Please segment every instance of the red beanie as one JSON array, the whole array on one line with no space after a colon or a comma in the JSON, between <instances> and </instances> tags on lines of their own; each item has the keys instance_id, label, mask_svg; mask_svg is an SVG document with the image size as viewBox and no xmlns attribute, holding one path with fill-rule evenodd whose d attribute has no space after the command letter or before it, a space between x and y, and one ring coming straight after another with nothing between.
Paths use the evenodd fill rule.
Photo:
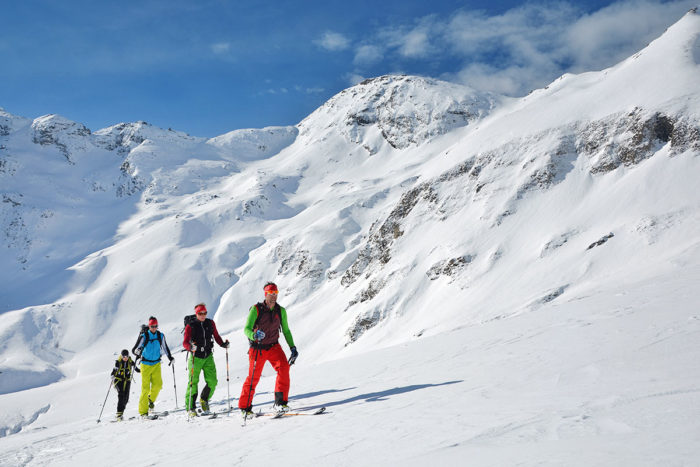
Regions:
<instances>
[{"instance_id":1,"label":"red beanie","mask_svg":"<svg viewBox=\"0 0 700 467\"><path fill-rule=\"evenodd\" d=\"M264 288L265 295L272 293L276 294L278 293L278 289L276 285L271 283L271 284L266 285Z\"/></svg>"},{"instance_id":2,"label":"red beanie","mask_svg":"<svg viewBox=\"0 0 700 467\"><path fill-rule=\"evenodd\" d=\"M149 319L148 324L150 326L157 326L158 324L157 318L153 317Z\"/></svg>"},{"instance_id":3,"label":"red beanie","mask_svg":"<svg viewBox=\"0 0 700 467\"><path fill-rule=\"evenodd\" d=\"M207 311L207 310L204 304L200 304L196 306L194 310L196 314L202 313L206 313Z\"/></svg>"}]
</instances>

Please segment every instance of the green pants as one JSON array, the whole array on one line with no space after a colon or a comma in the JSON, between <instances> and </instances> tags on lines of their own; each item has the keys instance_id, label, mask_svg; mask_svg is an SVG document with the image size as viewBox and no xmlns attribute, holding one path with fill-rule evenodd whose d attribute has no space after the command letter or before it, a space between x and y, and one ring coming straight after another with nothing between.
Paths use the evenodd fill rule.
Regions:
<instances>
[{"instance_id":1,"label":"green pants","mask_svg":"<svg viewBox=\"0 0 700 467\"><path fill-rule=\"evenodd\" d=\"M196 402L200 372L204 372L205 387L202 389L201 398L207 401L211 398L218 382L216 374L216 369L214 361L213 354L211 354L205 358L197 358L192 356L188 363L188 385L185 398L187 410L194 410L196 407Z\"/></svg>"},{"instance_id":2,"label":"green pants","mask_svg":"<svg viewBox=\"0 0 700 467\"><path fill-rule=\"evenodd\" d=\"M154 365L141 364L142 390L138 407L140 416L148 413L149 400L154 403L163 385L161 374L161 364L160 362Z\"/></svg>"}]
</instances>

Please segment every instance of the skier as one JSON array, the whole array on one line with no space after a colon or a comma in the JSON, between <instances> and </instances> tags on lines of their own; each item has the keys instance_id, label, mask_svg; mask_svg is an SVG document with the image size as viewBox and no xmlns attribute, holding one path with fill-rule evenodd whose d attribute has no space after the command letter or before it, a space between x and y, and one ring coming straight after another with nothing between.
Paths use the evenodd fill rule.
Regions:
<instances>
[{"instance_id":1,"label":"skier","mask_svg":"<svg viewBox=\"0 0 700 467\"><path fill-rule=\"evenodd\" d=\"M158 322L156 318L151 316L148 322L148 329L141 336L136 346L135 354L142 359L142 390L139 402L139 414L145 419L148 415L148 411L154 409L154 404L163 384L161 372L161 357L165 353L169 360L171 366L174 359L167 345L164 334L158 331Z\"/></svg>"},{"instance_id":2,"label":"skier","mask_svg":"<svg viewBox=\"0 0 700 467\"><path fill-rule=\"evenodd\" d=\"M200 372L204 372L205 385L200 395L201 408L204 414L209 414L209 402L217 385L216 369L213 354L213 345L214 341L223 348L229 348L229 340L223 341L218 332L213 320L207 318L207 310L204 303L200 303L194 306L196 319L189 319L184 332L183 346L188 352L192 352L192 357L188 362L189 381L185 396L186 406L191 416L197 416L196 407L196 402Z\"/></svg>"},{"instance_id":3,"label":"skier","mask_svg":"<svg viewBox=\"0 0 700 467\"><path fill-rule=\"evenodd\" d=\"M134 361L130 358L128 349L121 350L121 356L116 360L115 365L111 373L114 386L118 392L118 400L116 418L120 422L123 418L123 413L128 402L131 382L133 375L133 371L140 372L140 369L136 366Z\"/></svg>"},{"instance_id":4,"label":"skier","mask_svg":"<svg viewBox=\"0 0 700 467\"><path fill-rule=\"evenodd\" d=\"M265 300L251 307L244 331L249 340L250 347L248 352L249 360L249 371L239 399L239 407L244 419L253 416L252 403L256 386L260 379L265 362L269 361L277 373L275 385L275 401L273 409L279 413L288 411L288 396L290 384L289 371L298 354L288 323L286 310L277 303L278 287L272 282L267 282L264 287ZM284 352L278 342L280 328L291 351L289 362Z\"/></svg>"}]
</instances>

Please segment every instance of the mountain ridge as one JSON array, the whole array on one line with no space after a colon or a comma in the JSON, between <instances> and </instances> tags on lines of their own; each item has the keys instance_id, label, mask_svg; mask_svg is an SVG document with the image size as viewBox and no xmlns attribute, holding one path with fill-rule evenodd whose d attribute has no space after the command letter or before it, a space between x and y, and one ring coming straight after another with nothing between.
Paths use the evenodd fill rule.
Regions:
<instances>
[{"instance_id":1,"label":"mountain ridge","mask_svg":"<svg viewBox=\"0 0 700 467\"><path fill-rule=\"evenodd\" d=\"M643 51L605 71L566 76L520 100L511 100L428 78L404 76L375 77L338 94L296 126L237 131L208 140L150 126L144 122L118 124L93 132L82 125L52 114L31 121L2 112L0 169L5 181L16 181L26 155L59 174L67 183L35 179L31 196L22 190L23 183L3 185L2 221L6 240L4 282L25 296L51 278L56 285L17 306L4 304L18 320L4 328L4 337L16 332L42 350L57 346L64 357L46 360L31 350L16 368L38 367L41 382L56 381L62 359L85 344L72 323L83 319L105 329L89 343L114 342L140 319L137 304L145 302L148 308L170 310L163 320L170 331L178 327L181 299L168 292L175 286L182 295L207 301L227 332L240 327L241 303L252 301L254 285L273 276L286 284L288 304L315 309L325 302L339 313L319 320L332 329L331 355L345 355L356 347L371 348L444 331L442 320L456 317L442 310L432 325L413 328L411 316L441 290L453 288L477 309L481 309L503 275L516 281L518 268L534 260L566 269L566 261L584 255L587 247L611 234L606 245L639 238L629 235L636 227L664 238L663 223L683 224L682 213L696 212L687 204L665 217L658 206L650 212L624 196L635 217L622 224L596 221L589 213L605 207L605 197L596 193L631 187L633 178L666 161L682 158L677 167L692 168L700 147L698 89L690 79L697 67L698 15L692 11ZM578 281L590 280L591 268L514 292L507 301L522 311L576 294ZM594 198L597 207L586 206L588 224L571 218L568 224L548 220L550 229L525 229L533 238L529 253L522 258L510 233L543 203L561 213L584 204ZM645 95L640 89L656 89L661 59L679 68L665 95ZM639 73L638 68L649 69L650 81L641 80L637 90L615 84ZM44 323L35 334L18 332L29 315ZM477 313L466 322L510 315L503 309ZM306 337L316 330L315 318L299 318ZM59 195L52 199L41 194L42 183L54 186ZM576 193L570 204L552 198L554 192ZM309 344L310 355L321 356L324 344ZM102 229L88 242L78 233L97 229ZM610 87L620 91L599 103L588 94L611 96ZM434 246L424 246L424 238L440 239ZM104 207L117 214L105 222ZM389 337L390 322L401 331ZM71 167L82 172L77 185ZM79 195L67 189L71 184L82 189ZM481 283L482 292L473 293L473 284ZM66 218L74 225L64 233Z\"/></svg>"}]
</instances>

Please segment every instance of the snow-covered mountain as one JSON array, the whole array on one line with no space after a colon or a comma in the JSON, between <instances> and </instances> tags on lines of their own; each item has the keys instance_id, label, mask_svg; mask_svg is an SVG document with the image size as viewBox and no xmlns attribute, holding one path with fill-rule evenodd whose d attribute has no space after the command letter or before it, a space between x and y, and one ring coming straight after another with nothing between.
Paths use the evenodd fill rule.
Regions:
<instances>
[{"instance_id":1,"label":"snow-covered mountain","mask_svg":"<svg viewBox=\"0 0 700 467\"><path fill-rule=\"evenodd\" d=\"M2 322L0 326L0 434L20 433L0 440L0 464L42 463L47 459L29 441L52 449L57 438L72 451L63 463L114 459L109 441L120 428L94 426L114 352L132 345L140 323L154 313L173 348L180 348L182 318L199 301L205 301L222 334L232 340L231 374L243 378L247 365L242 327L249 306L260 299L263 282L276 280L301 355L293 374L294 396L300 405L328 404L330 415L291 423L293 440L280 443L279 453L295 452L295 466L444 461L454 464L467 455L480 465L532 464L547 460L556 465L682 465L700 453L687 434L700 432L697 417L688 416L700 393L696 283L700 277L700 53L700 17L694 9L643 50L610 69L563 77L523 98L508 99L437 80L413 76L381 76L340 92L296 126L240 130L207 140L137 122L94 131L54 114L30 120L0 110L0 237ZM269 453L231 456L217 441L235 450L285 429L271 426L250 429L230 444L231 425L223 422L196 439L213 452L217 466L268 460ZM176 440L189 432L185 420L171 417L159 427L131 424L127 440L160 439L165 426ZM197 456L168 442L142 463L186 463ZM222 353L217 354L220 384L215 397L225 402ZM78 437L89 437L100 452L79 448ZM165 385L161 403L174 405L174 394ZM182 371L173 374L181 393L186 380ZM231 388L233 405L242 381L235 378ZM306 431L325 448L313 448Z\"/></svg>"}]
</instances>

